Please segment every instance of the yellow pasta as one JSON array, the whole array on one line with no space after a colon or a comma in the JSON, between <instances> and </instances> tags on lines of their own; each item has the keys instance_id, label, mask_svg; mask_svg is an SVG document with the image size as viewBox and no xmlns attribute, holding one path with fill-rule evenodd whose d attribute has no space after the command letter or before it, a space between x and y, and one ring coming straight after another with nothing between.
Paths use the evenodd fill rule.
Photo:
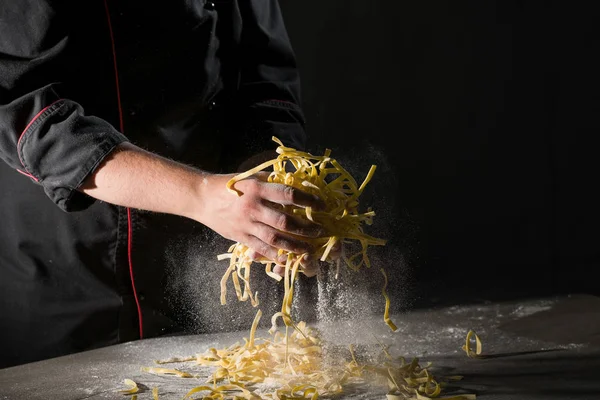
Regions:
<instances>
[{"instance_id":1,"label":"yellow pasta","mask_svg":"<svg viewBox=\"0 0 600 400\"><path fill-rule=\"evenodd\" d=\"M169 363L182 362L192 361L196 358L192 357L184 357L182 358L178 357L174 357L166 360L155 360L155 363L160 364L165 364Z\"/></svg>"},{"instance_id":2,"label":"yellow pasta","mask_svg":"<svg viewBox=\"0 0 600 400\"><path fill-rule=\"evenodd\" d=\"M151 367L144 367L143 366L142 371L158 375L173 375L178 376L184 378L192 378L193 376L191 374L174 369L159 368Z\"/></svg>"},{"instance_id":3,"label":"yellow pasta","mask_svg":"<svg viewBox=\"0 0 600 400\"><path fill-rule=\"evenodd\" d=\"M348 257L342 256L343 260L349 268L356 271L363 265L368 268L371 266L367 251L369 245L384 245L387 241L370 236L363 232L363 224L370 225L375 214L372 210L362 213L358 210L359 203L358 199L373 176L376 169L374 164L360 185L335 159L330 158L331 152L328 148L323 156L317 156L284 146L277 138L273 137L274 141L280 145L277 149L278 157L232 178L227 184L227 188L233 193L239 196L244 195L235 188L235 183L269 167L274 168L267 178L269 182L284 184L317 196L325 203L325 210L316 211L308 207L284 206L285 212L321 225L326 233L323 237L308 240L316 250L310 256L321 261L334 262L330 254L332 249L344 242L354 241L360 244L361 250ZM253 306L259 305L257 294L252 295L250 276L250 268L253 261L247 254L249 248L240 242L229 247L228 253L217 256L219 260L230 259L229 265L221 281L221 303L226 305L227 283L231 279L238 300L243 301L250 300ZM276 326L275 322L280 316L287 327L293 325L290 314L293 297L293 288L297 273L302 271L301 259L305 254L295 254L279 249L279 255L287 255L284 276L284 296L281 311L273 317L273 330ZM282 279L272 272L273 260L264 259L259 261L265 265L266 275L278 280ZM393 324L386 314L386 323L393 329ZM386 299L386 309L389 310L389 299L384 291ZM294 172L287 172L290 165Z\"/></svg>"},{"instance_id":4,"label":"yellow pasta","mask_svg":"<svg viewBox=\"0 0 600 400\"><path fill-rule=\"evenodd\" d=\"M270 339L255 338L256 330L261 315L260 311L257 313L250 332L249 339L245 339L245 344L237 343L225 349L209 349L206 353L197 355L197 364L215 367L215 372L208 382L213 382L212 388L205 385L195 389L209 390L213 396L221 386L215 386L216 382L226 385L235 383L238 398L261 398L249 388L253 385L269 381L278 383L281 387L265 398L311 399L327 393L334 394L340 392L341 386L337 383L338 379L330 372L322 369L321 357L322 353L321 343L315 331L302 322L298 323L289 335L283 335L279 332L275 332ZM230 399L234 397L218 397Z\"/></svg>"},{"instance_id":5,"label":"yellow pasta","mask_svg":"<svg viewBox=\"0 0 600 400\"><path fill-rule=\"evenodd\" d=\"M124 390L120 390L119 392L127 395L130 394L134 394L140 391L139 390L137 383L130 379L124 379L124 384L128 385L130 387L129 388Z\"/></svg>"},{"instance_id":6,"label":"yellow pasta","mask_svg":"<svg viewBox=\"0 0 600 400\"><path fill-rule=\"evenodd\" d=\"M303 322L294 322L291 314L295 280L302 269L302 254L294 254L280 249L278 254L286 256L283 278L272 271L275 261L264 259L258 261L264 264L266 275L279 281L283 280L284 292L280 311L271 316L270 338L260 338L255 335L263 312L257 310L248 337L243 341L222 349L211 348L195 357L173 358L155 362L161 364L186 362L213 368L212 375L202 384L188 391L184 399L194 398L228 400L253 399L317 399L321 396L340 397L348 386L369 382L377 378L387 383L387 400L427 399L472 400L476 397L470 393L441 398L443 381L461 379L455 376L438 379L429 370L429 365L421 366L417 357L408 363L401 357L394 360L382 343L382 352L386 360L378 364L362 364L357 361L352 345L349 349L349 358L333 366L326 366L323 359L323 345L318 331ZM358 200L377 168L373 165L360 186L353 178L332 156L328 149L323 156L316 156L284 146L276 137L272 139L279 144L278 157L231 179L226 186L235 195L244 195L235 188L235 183L271 166L273 170L267 181L288 185L319 196L326 205L324 211L284 205L284 212L321 224L327 235L310 240L316 250L310 256L330 263L334 262L330 251L339 244L354 241L360 244L361 250L347 257L343 253L341 258L350 269L357 271L363 266L370 268L371 264L367 253L368 245L385 245L385 241L363 233L362 224L370 225L375 214L371 209L361 214L358 210ZM232 282L238 301L250 301L254 307L259 305L258 294L251 291L250 272L252 261L248 256L249 247L236 242L223 254L218 256L219 260L229 259L229 264L221 280L221 304L226 303L228 281ZM384 269L380 269L384 279L382 294L385 300L384 321L393 332L398 330L390 318L390 299L387 292L388 279ZM144 372L181 378L199 377L177 369L145 367ZM481 343L476 335L477 348L474 352L469 346L474 332L469 331L464 349L470 357L481 352ZM285 326L285 334L278 330L277 321L281 318ZM270 390L258 392L260 384L267 384ZM125 380L134 384L129 393L135 393L138 389L133 381ZM154 400L158 399L158 387L152 390ZM288 172L288 166L293 166L294 172Z\"/></svg>"},{"instance_id":7,"label":"yellow pasta","mask_svg":"<svg viewBox=\"0 0 600 400\"><path fill-rule=\"evenodd\" d=\"M476 358L481 357L482 349L482 344L480 339L476 333L472 330L469 330L466 337L466 343L462 346L462 350L466 352L467 356L471 358ZM472 344L472 338L475 342L475 350L473 350L471 346Z\"/></svg>"},{"instance_id":8,"label":"yellow pasta","mask_svg":"<svg viewBox=\"0 0 600 400\"><path fill-rule=\"evenodd\" d=\"M391 331L397 331L397 327L391 320L389 316L390 304L390 299L386 291L387 285L388 285L388 281L387 276L384 269L382 268L381 267L381 271L384 277L384 286L382 290L382 293L385 299L386 303L385 302L384 320L388 326L393 330Z\"/></svg>"},{"instance_id":9,"label":"yellow pasta","mask_svg":"<svg viewBox=\"0 0 600 400\"><path fill-rule=\"evenodd\" d=\"M189 390L184 398L190 398L197 395L204 399L234 400L239 399L317 399L321 396L334 397L343 396L346 387L368 382L375 382L378 377L387 383L387 400L418 400L433 399L456 400L472 400L477 398L474 394L461 394L443 398L443 383L463 378L457 375L438 379L430 371L431 364L421 365L416 357L409 362L402 357L393 358L382 344L382 352L386 360L378 364L360 364L355 356L353 345L349 349L349 358L346 362L342 361L336 366L326 366L323 359L323 344L316 329L308 327L304 322L299 322L289 335L285 335L278 331L274 332L269 339L256 337L256 331L261 314L259 310L254 320L248 339L244 338L244 344L237 343L224 349L212 348L205 352L196 356L196 364L214 368L213 375L209 377L206 383ZM271 390L258 392L259 385L267 383Z\"/></svg>"}]
</instances>

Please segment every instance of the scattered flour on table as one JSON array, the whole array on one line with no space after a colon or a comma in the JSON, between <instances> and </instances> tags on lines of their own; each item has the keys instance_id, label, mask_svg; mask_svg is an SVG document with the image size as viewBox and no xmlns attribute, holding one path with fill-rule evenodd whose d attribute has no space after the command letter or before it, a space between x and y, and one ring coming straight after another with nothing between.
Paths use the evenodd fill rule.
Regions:
<instances>
[{"instance_id":1,"label":"scattered flour on table","mask_svg":"<svg viewBox=\"0 0 600 400\"><path fill-rule=\"evenodd\" d=\"M584 343L571 343L562 345L555 346L559 348L568 350L569 349L578 349L585 348L588 346Z\"/></svg>"},{"instance_id":2,"label":"scattered flour on table","mask_svg":"<svg viewBox=\"0 0 600 400\"><path fill-rule=\"evenodd\" d=\"M525 317L537 313L545 311L550 310L552 307L548 305L529 305L525 306L519 306L510 314L519 317Z\"/></svg>"}]
</instances>

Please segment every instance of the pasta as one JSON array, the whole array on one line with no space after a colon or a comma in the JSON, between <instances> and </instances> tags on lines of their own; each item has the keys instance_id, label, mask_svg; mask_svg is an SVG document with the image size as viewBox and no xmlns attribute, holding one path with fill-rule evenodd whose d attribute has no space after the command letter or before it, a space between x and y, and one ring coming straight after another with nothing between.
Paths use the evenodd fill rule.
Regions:
<instances>
[{"instance_id":1,"label":"pasta","mask_svg":"<svg viewBox=\"0 0 600 400\"><path fill-rule=\"evenodd\" d=\"M367 252L368 246L385 244L386 240L375 238L363 232L362 224L371 225L375 212L370 209L365 213L358 212L359 197L372 178L376 169L374 164L362 183L358 185L355 179L335 159L331 158L331 152L328 148L322 156L317 156L285 146L275 136L272 140L279 144L277 149L278 157L232 178L227 184L227 188L235 195L243 195L235 187L235 183L269 167L274 168L267 178L269 182L284 184L318 196L325 204L325 209L321 211L313 210L309 207L284 206L284 211L321 225L328 234L323 237L309 240L317 250L309 256L332 264L331 250L340 243L354 241L360 244L361 250L348 257L343 254L342 259L349 268L357 272L363 265L369 269L371 265ZM221 281L221 303L226 305L227 289L227 281L232 281L238 300L243 301L249 300L253 306L259 306L258 293L252 293L250 278L250 270L253 260L247 255L248 247L241 243L236 243L229 248L227 253L218 256L219 260L229 259L230 263ZM297 273L302 271L301 259L306 254L294 254L281 249L278 254L287 256L284 275L284 295L281 311L272 316L272 333L276 328L276 319L281 318L286 326L294 326L290 313L293 296L294 283ZM258 261L265 264L265 273L274 279L281 280L280 276L272 272L273 260L266 259ZM383 294L386 299L386 311L385 322L395 331L395 326L388 316L390 303L384 288ZM290 165L294 172L287 172Z\"/></svg>"},{"instance_id":2,"label":"pasta","mask_svg":"<svg viewBox=\"0 0 600 400\"><path fill-rule=\"evenodd\" d=\"M382 344L383 361L377 364L359 363L351 345L348 352L349 359L334 366L326 366L324 362L323 345L318 331L303 322L299 322L289 335L277 331L268 339L256 338L256 330L262 314L259 309L252 324L248 338L244 338L244 343L236 343L224 349L211 348L195 357L193 364L212 367L214 371L205 383L189 390L183 399L195 398L227 400L244 399L317 399L321 397L333 397L342 395L347 386L380 380L387 388L387 400L420 400L433 399L456 400L476 400L475 394L459 394L441 398L444 382L462 380L462 376L451 376L440 379L435 377L430 370L431 364L420 365L417 357L408 362L402 357L393 358ZM266 385L270 390L261 389L261 385ZM160 363L171 362L167 360Z\"/></svg>"},{"instance_id":3,"label":"pasta","mask_svg":"<svg viewBox=\"0 0 600 400\"><path fill-rule=\"evenodd\" d=\"M134 394L140 391L139 390L137 383L130 379L124 379L124 384L125 384L130 387L128 389L120 390L120 393L126 394L126 395L130 394Z\"/></svg>"},{"instance_id":4,"label":"pasta","mask_svg":"<svg viewBox=\"0 0 600 400\"><path fill-rule=\"evenodd\" d=\"M161 375L173 375L178 376L184 378L189 378L194 377L188 373L180 371L173 369L160 368L148 367L144 367L146 368L142 368L142 371L154 374Z\"/></svg>"},{"instance_id":5,"label":"pasta","mask_svg":"<svg viewBox=\"0 0 600 400\"><path fill-rule=\"evenodd\" d=\"M482 349L482 344L480 339L476 333L472 330L469 330L466 337L466 343L462 346L462 350L466 351L467 356L471 358L476 358L481 357ZM473 338L475 342L475 350L471 348Z\"/></svg>"},{"instance_id":6,"label":"pasta","mask_svg":"<svg viewBox=\"0 0 600 400\"><path fill-rule=\"evenodd\" d=\"M377 378L387 385L387 400L426 399L471 400L476 398L470 393L441 398L443 380L435 378L429 369L430 365L421 366L417 357L408 363L403 357L394 359L382 344L383 362L377 364L359 363L355 355L354 348L350 346L347 359L333 366L326 366L323 359L323 344L317 330L308 326L304 321L295 322L291 315L295 279L302 268L301 260L306 254L294 254L280 249L278 254L287 256L283 278L273 272L274 260L259 260L265 267L266 275L279 281L283 279L284 295L280 311L271 316L270 338L262 338L255 336L263 313L258 308L248 336L244 341L222 349L211 348L195 357L175 358L154 361L160 365L171 363L191 363L212 368L213 372L206 382L189 390L183 399L195 398L228 400L245 399L317 399L321 396L339 396L349 384L370 382ZM377 166L372 166L361 185L331 156L331 150L326 150L324 156L316 156L286 147L274 136L273 140L279 144L277 158L236 176L227 183L227 188L236 195L242 195L235 187L235 183L269 167L273 168L267 181L288 185L319 196L326 204L325 209L320 211L292 206L284 206L284 212L321 224L327 236L310 240L317 250L311 256L339 267L341 262L330 257L332 249L341 243L357 242L362 249L348 257L342 253L341 259L350 269L357 271L362 267L371 268L367 250L370 245L385 245L385 241L363 233L362 224L371 225L375 212L370 209L363 213L358 212L358 199L373 176ZM232 282L238 301L250 301L254 307L259 306L258 293L251 290L250 271L253 260L248 257L248 246L236 242L223 254L218 256L219 260L229 259L229 264L221 280L221 303L226 305L228 281ZM382 294L385 300L384 321L393 332L398 329L389 317L391 303L387 292L388 280L385 270L380 269L384 279ZM143 367L144 372L181 378L201 378L177 369ZM470 357L481 353L481 344L476 334L477 348L474 352L469 346L474 332L470 331L463 348ZM131 394L139 391L134 381L125 380L132 388L121 392ZM277 322L280 317L285 325L285 334L278 329ZM152 390L154 400L158 400L158 387ZM461 379L456 377L446 377L444 381ZM295 172L287 172L290 165ZM265 384L270 390L261 389Z\"/></svg>"}]
</instances>

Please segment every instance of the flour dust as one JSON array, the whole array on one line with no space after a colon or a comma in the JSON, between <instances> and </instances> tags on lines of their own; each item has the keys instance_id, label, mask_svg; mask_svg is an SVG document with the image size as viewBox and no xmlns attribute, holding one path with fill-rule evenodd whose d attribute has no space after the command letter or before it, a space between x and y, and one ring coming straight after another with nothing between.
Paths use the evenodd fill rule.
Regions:
<instances>
[{"instance_id":1,"label":"flour dust","mask_svg":"<svg viewBox=\"0 0 600 400\"><path fill-rule=\"evenodd\" d=\"M370 246L368 252L372 268L361 267L359 271L352 271L342 263L338 271L335 265L323 263L318 278L308 278L300 273L295 287L292 316L297 321L303 320L311 323L339 321L343 326L367 316L379 315L383 316L385 301L381 291L384 281L380 269L385 269L389 282L387 290L391 300L391 313L399 313L410 305L411 291L411 279L410 257L413 231L408 220L404 219L396 197L398 181L383 150L370 144L356 149L349 149L344 153L333 151L332 156L361 184L372 163L378 165L375 175L361 196L359 210L366 211L370 206L376 213L372 226L364 226L365 233L387 240L386 246ZM180 238L168 250L168 285L170 296L169 301L180 324L191 332L200 333L248 330L257 310L248 302L237 301L232 285L228 282L227 305L220 305L220 282L230 260L217 261L217 255L225 253L232 242L205 228L200 235ZM251 282L254 291L258 291L259 307L263 314L260 327L270 327L270 316L280 310L283 293L283 282L278 282L266 276L263 265L255 263L252 267ZM356 243L344 245L348 254L356 249ZM351 329L341 333L331 333L335 335L351 334ZM322 154L319 150L312 154Z\"/></svg>"}]
</instances>

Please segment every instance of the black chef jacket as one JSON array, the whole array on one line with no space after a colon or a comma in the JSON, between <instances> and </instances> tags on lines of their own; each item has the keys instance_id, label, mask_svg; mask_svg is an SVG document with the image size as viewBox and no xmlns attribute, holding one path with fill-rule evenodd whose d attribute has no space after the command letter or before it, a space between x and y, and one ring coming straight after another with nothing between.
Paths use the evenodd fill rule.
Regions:
<instances>
[{"instance_id":1,"label":"black chef jacket","mask_svg":"<svg viewBox=\"0 0 600 400\"><path fill-rule=\"evenodd\" d=\"M127 141L167 157L211 171L232 172L246 156L275 146L271 139L274 134L290 146L302 149L305 140L299 94L299 77L277 0L172 0L158 3L138 0L7 0L0 2L0 216L0 368L177 330L178 326L163 301L161 271L166 245L171 238L194 232L200 224L173 216L158 215L119 207L97 201L76 190L117 144Z\"/></svg>"}]
</instances>

